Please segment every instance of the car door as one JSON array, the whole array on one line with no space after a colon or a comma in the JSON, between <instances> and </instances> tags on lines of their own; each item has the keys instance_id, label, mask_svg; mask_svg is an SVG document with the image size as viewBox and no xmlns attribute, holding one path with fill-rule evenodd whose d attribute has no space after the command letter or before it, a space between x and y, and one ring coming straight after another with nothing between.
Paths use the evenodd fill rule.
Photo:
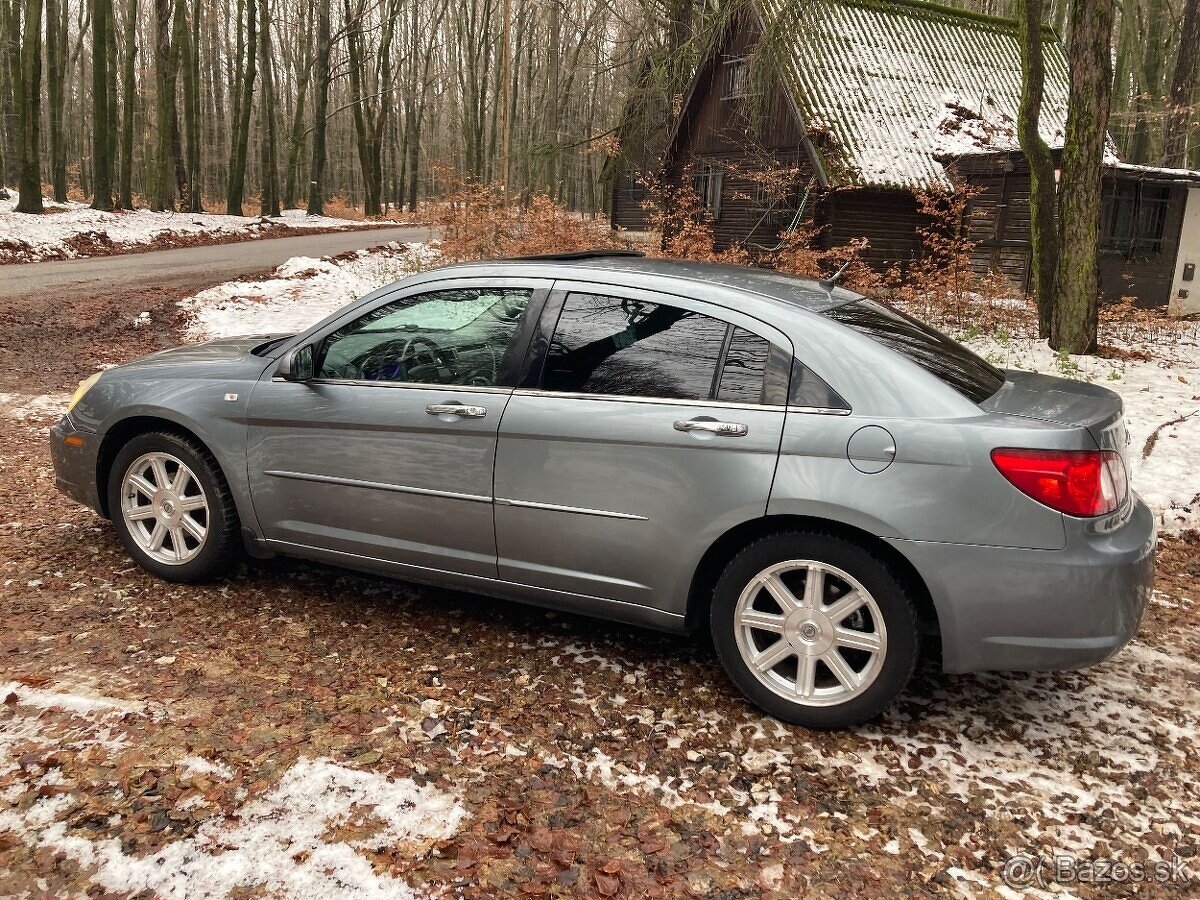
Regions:
<instances>
[{"instance_id":1,"label":"car door","mask_svg":"<svg viewBox=\"0 0 1200 900\"><path fill-rule=\"evenodd\" d=\"M686 584L703 549L732 525L765 514L785 418L790 342L778 331L749 317L688 299L636 290L558 281L540 322L526 384L513 394L501 424L495 476L497 545L500 577L514 582L657 608L682 616Z\"/></svg>"},{"instance_id":2,"label":"car door","mask_svg":"<svg viewBox=\"0 0 1200 900\"><path fill-rule=\"evenodd\" d=\"M499 279L488 282L458 280L426 285L347 316L314 341L314 377L305 381L285 381L268 370L249 401L248 466L254 509L265 538L284 549L315 548L329 553L492 578L497 575L492 507L492 474L498 428L528 341L528 331L548 293L549 282Z\"/></svg>"}]
</instances>

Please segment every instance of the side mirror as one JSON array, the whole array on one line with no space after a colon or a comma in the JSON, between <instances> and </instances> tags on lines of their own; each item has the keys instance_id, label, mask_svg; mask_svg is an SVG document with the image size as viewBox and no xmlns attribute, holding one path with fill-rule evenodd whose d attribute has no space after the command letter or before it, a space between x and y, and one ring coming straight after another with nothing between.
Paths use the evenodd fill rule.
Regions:
<instances>
[{"instance_id":1,"label":"side mirror","mask_svg":"<svg viewBox=\"0 0 1200 900\"><path fill-rule=\"evenodd\" d=\"M301 382L311 381L314 377L314 351L312 345L305 345L288 351L282 359L276 371L276 376L286 381Z\"/></svg>"}]
</instances>

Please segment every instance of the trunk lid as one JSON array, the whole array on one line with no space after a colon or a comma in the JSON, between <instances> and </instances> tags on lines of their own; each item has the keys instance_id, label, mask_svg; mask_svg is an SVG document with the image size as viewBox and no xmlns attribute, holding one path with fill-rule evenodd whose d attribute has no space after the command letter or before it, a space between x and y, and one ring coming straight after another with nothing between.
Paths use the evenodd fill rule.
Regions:
<instances>
[{"instance_id":1,"label":"trunk lid","mask_svg":"<svg viewBox=\"0 0 1200 900\"><path fill-rule=\"evenodd\" d=\"M1086 428L1101 449L1118 451L1128 471L1126 455L1128 439L1123 414L1123 400L1117 393L1098 385L1052 376L1016 370L1004 370L1005 383L995 394L979 405L987 411L1042 420L1059 424Z\"/></svg>"}]
</instances>

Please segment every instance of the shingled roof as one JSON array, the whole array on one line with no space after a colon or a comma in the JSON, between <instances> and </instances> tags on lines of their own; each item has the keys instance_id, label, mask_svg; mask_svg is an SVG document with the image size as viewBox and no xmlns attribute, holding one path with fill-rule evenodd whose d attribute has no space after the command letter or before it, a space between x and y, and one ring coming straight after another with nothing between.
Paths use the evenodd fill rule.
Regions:
<instances>
[{"instance_id":1,"label":"shingled roof","mask_svg":"<svg viewBox=\"0 0 1200 900\"><path fill-rule=\"evenodd\" d=\"M780 73L808 130L828 134L828 141L820 142L822 159L833 183L911 189L950 185L940 160L965 153L1018 149L1016 123L1023 80L1017 23L913 0L756 0ZM1062 146L1068 105L1068 61L1058 38L1047 28L1043 36L1046 76L1040 132L1051 147Z\"/></svg>"}]
</instances>

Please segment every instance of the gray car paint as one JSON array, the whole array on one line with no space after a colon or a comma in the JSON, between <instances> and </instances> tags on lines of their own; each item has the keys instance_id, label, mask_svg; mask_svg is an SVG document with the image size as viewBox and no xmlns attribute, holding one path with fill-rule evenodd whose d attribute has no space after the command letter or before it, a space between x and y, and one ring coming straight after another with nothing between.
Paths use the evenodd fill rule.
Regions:
<instances>
[{"instance_id":1,"label":"gray car paint","mask_svg":"<svg viewBox=\"0 0 1200 900\"><path fill-rule=\"evenodd\" d=\"M249 541L258 553L269 550L673 630L683 629L693 573L706 550L727 530L764 516L799 516L856 528L882 539L910 562L927 587L937 612L946 670L1060 668L1094 663L1127 642L1136 630L1153 575L1154 519L1132 492L1116 513L1096 521L1067 518L1015 490L990 462L993 447L1124 450L1119 397L1097 386L1012 371L998 394L978 406L900 355L818 313L859 297L849 291L753 269L615 258L570 262L492 262L433 270L376 291L259 357L248 352L265 338L223 341L161 353L107 372L55 431L93 433L83 449L52 443L59 484L83 502L100 509L96 462L104 436L130 416L153 416L189 429L212 450L230 484ZM793 354L846 398L849 412L563 396L530 390L298 384L272 378L281 357L391 298L482 279L493 285L544 280L607 293L655 292L751 330ZM489 407L476 432L440 424L423 414L424 403L453 400ZM750 425L748 438L703 440L669 428L676 418L706 416ZM895 443L864 444L881 465L849 460L850 438L865 428L885 428ZM327 476L360 485L269 475L267 471Z\"/></svg>"}]
</instances>

